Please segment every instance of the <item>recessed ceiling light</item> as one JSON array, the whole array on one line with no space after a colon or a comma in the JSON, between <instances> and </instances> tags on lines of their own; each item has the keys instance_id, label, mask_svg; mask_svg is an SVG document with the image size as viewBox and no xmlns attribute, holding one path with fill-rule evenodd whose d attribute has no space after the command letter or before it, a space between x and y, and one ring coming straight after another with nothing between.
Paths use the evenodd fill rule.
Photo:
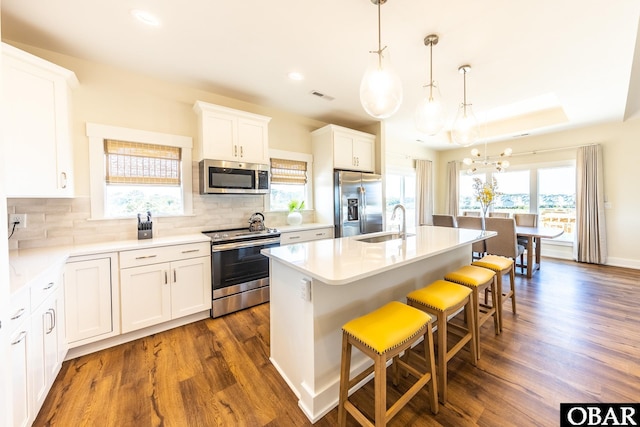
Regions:
<instances>
[{"instance_id":1,"label":"recessed ceiling light","mask_svg":"<svg viewBox=\"0 0 640 427\"><path fill-rule=\"evenodd\" d=\"M138 9L134 9L129 13L144 24L152 26L160 26L160 21L153 15L150 12Z\"/></svg>"},{"instance_id":2,"label":"recessed ceiling light","mask_svg":"<svg viewBox=\"0 0 640 427\"><path fill-rule=\"evenodd\" d=\"M302 73L298 72L290 72L288 75L289 79L299 81L304 80L304 77Z\"/></svg>"}]
</instances>

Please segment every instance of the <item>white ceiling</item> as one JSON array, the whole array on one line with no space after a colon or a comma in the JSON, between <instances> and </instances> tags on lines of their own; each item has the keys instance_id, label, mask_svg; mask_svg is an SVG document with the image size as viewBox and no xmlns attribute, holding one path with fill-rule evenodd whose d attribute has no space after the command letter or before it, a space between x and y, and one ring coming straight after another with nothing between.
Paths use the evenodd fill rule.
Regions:
<instances>
[{"instance_id":1,"label":"white ceiling","mask_svg":"<svg viewBox=\"0 0 640 427\"><path fill-rule=\"evenodd\" d=\"M359 103L359 82L372 55L367 52L377 49L377 7L369 0L280 0L273 2L254 0L190 0L186 2L163 0L90 1L84 0L1 0L2 38L70 55L105 63L196 87L241 100L347 126L360 127L373 123ZM433 67L451 123L462 98L462 77L457 70L460 65L470 64L472 68L467 77L467 99L483 124L482 135L488 141L612 121L620 122L635 114L640 105L640 63L632 73L640 13L639 0L389 0L382 7L382 44L388 46L392 64L400 75L404 89L404 101L398 113L386 121L387 137L393 140L416 141L438 150L449 147L447 133L428 138L415 130L412 117L428 75L428 49L422 41L427 34L437 33L441 41L433 48ZM150 10L162 23L157 27L146 27L131 17L129 12L134 8ZM296 82L286 78L290 70L303 73L306 79ZM314 90L335 98L332 102L309 94Z\"/></svg>"}]
</instances>

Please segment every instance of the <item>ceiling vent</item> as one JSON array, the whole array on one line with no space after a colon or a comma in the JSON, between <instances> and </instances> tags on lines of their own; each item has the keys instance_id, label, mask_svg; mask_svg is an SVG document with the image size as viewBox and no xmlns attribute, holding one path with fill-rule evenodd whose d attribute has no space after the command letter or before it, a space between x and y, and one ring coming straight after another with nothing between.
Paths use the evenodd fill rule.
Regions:
<instances>
[{"instance_id":1,"label":"ceiling vent","mask_svg":"<svg viewBox=\"0 0 640 427\"><path fill-rule=\"evenodd\" d=\"M326 95L318 91L314 90L313 90L309 93L315 96L323 99L327 101L331 101L335 99L334 97Z\"/></svg>"}]
</instances>

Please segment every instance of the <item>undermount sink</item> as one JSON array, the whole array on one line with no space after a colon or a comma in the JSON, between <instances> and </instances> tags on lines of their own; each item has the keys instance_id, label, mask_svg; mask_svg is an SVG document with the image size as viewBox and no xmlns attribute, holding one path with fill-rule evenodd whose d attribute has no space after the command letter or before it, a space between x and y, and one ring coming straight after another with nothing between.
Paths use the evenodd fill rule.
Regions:
<instances>
[{"instance_id":1,"label":"undermount sink","mask_svg":"<svg viewBox=\"0 0 640 427\"><path fill-rule=\"evenodd\" d=\"M401 237L399 233L392 233L390 234L376 235L376 236L360 238L355 239L355 240L367 243L376 243L385 242L390 240L401 239ZM413 236L415 234L407 234L407 237Z\"/></svg>"}]
</instances>

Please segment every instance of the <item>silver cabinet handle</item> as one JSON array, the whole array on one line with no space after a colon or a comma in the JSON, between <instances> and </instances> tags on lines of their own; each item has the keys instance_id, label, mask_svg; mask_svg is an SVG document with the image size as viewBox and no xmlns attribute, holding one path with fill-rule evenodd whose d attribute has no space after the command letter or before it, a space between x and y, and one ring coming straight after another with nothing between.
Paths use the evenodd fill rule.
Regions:
<instances>
[{"instance_id":1,"label":"silver cabinet handle","mask_svg":"<svg viewBox=\"0 0 640 427\"><path fill-rule=\"evenodd\" d=\"M21 331L20 335L18 337L15 341L11 342L11 345L16 345L18 344L26 338L27 332L25 331Z\"/></svg>"},{"instance_id":2,"label":"silver cabinet handle","mask_svg":"<svg viewBox=\"0 0 640 427\"><path fill-rule=\"evenodd\" d=\"M324 233L316 233L316 236L323 236L326 234Z\"/></svg>"},{"instance_id":3,"label":"silver cabinet handle","mask_svg":"<svg viewBox=\"0 0 640 427\"><path fill-rule=\"evenodd\" d=\"M11 318L11 320L15 320L21 317L25 312L25 308L20 308Z\"/></svg>"},{"instance_id":4,"label":"silver cabinet handle","mask_svg":"<svg viewBox=\"0 0 640 427\"><path fill-rule=\"evenodd\" d=\"M302 237L300 236L290 236L290 240L300 239Z\"/></svg>"},{"instance_id":5,"label":"silver cabinet handle","mask_svg":"<svg viewBox=\"0 0 640 427\"><path fill-rule=\"evenodd\" d=\"M240 156L242 159L243 155L243 146L240 146Z\"/></svg>"},{"instance_id":6,"label":"silver cabinet handle","mask_svg":"<svg viewBox=\"0 0 640 427\"><path fill-rule=\"evenodd\" d=\"M60 185L62 189L66 189L67 187L67 176L66 172L61 172L60 177Z\"/></svg>"},{"instance_id":7,"label":"silver cabinet handle","mask_svg":"<svg viewBox=\"0 0 640 427\"><path fill-rule=\"evenodd\" d=\"M51 309L49 309L45 314L49 316L50 316L50 326L48 330L46 332L47 335L51 333L52 332L54 327L54 323L53 316L51 312Z\"/></svg>"},{"instance_id":8,"label":"silver cabinet handle","mask_svg":"<svg viewBox=\"0 0 640 427\"><path fill-rule=\"evenodd\" d=\"M55 284L54 282L49 282L51 283L47 283L49 284L42 289L44 290L48 290L52 288Z\"/></svg>"},{"instance_id":9,"label":"silver cabinet handle","mask_svg":"<svg viewBox=\"0 0 640 427\"><path fill-rule=\"evenodd\" d=\"M191 249L193 250L187 250L181 252L184 254L198 252L201 250L199 249Z\"/></svg>"},{"instance_id":10,"label":"silver cabinet handle","mask_svg":"<svg viewBox=\"0 0 640 427\"><path fill-rule=\"evenodd\" d=\"M174 283L177 282L177 276L176 269L173 270L173 274L174 278L173 279Z\"/></svg>"},{"instance_id":11,"label":"silver cabinet handle","mask_svg":"<svg viewBox=\"0 0 640 427\"><path fill-rule=\"evenodd\" d=\"M237 157L238 154L237 145L234 145L234 152L233 156L236 157Z\"/></svg>"},{"instance_id":12,"label":"silver cabinet handle","mask_svg":"<svg viewBox=\"0 0 640 427\"><path fill-rule=\"evenodd\" d=\"M168 274L166 270L164 271L165 277L165 285L168 284Z\"/></svg>"},{"instance_id":13,"label":"silver cabinet handle","mask_svg":"<svg viewBox=\"0 0 640 427\"><path fill-rule=\"evenodd\" d=\"M142 256L134 258L137 260L144 259L154 258L158 256L156 255L149 255L147 256Z\"/></svg>"}]
</instances>

